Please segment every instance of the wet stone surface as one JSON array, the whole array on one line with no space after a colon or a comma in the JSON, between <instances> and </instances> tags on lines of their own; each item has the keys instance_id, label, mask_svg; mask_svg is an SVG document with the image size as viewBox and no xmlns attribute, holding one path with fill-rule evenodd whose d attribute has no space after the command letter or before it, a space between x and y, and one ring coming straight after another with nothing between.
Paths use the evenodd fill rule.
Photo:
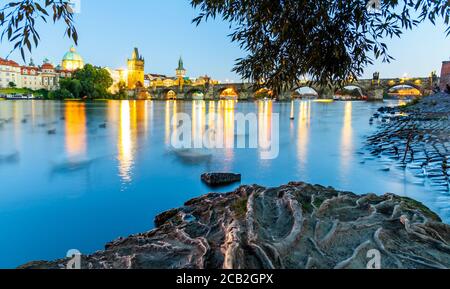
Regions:
<instances>
[{"instance_id":1,"label":"wet stone surface","mask_svg":"<svg viewBox=\"0 0 450 289\"><path fill-rule=\"evenodd\" d=\"M449 192L450 132L450 96L442 93L423 98L419 103L400 107L388 108L380 108L370 121L372 125L376 121L379 125L379 131L368 138L367 143L368 152L366 158L383 158L394 162L397 168L408 170L418 181L426 179L434 190L445 192Z\"/></svg>"}]
</instances>

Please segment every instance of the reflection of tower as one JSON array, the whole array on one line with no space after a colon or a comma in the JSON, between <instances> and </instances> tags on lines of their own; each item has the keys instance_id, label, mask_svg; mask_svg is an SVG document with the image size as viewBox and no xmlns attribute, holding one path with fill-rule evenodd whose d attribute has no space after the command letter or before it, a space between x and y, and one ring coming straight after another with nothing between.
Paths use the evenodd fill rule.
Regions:
<instances>
[{"instance_id":1,"label":"reflection of tower","mask_svg":"<svg viewBox=\"0 0 450 289\"><path fill-rule=\"evenodd\" d=\"M145 61L143 57L139 54L138 48L134 48L134 50L131 59L128 59L128 88L130 89L134 89L138 87L143 87L144 83L144 75Z\"/></svg>"},{"instance_id":2,"label":"reflection of tower","mask_svg":"<svg viewBox=\"0 0 450 289\"><path fill-rule=\"evenodd\" d=\"M176 75L178 79L178 83L180 91L184 90L183 89L184 83L184 78L186 74L186 69L184 68L184 64L182 58L180 57L178 65L178 67L176 70Z\"/></svg>"},{"instance_id":3,"label":"reflection of tower","mask_svg":"<svg viewBox=\"0 0 450 289\"><path fill-rule=\"evenodd\" d=\"M67 102L65 109L65 130L66 146L66 150L68 157L76 157L85 156L87 149L87 140L86 117L86 107L85 103L79 102Z\"/></svg>"}]
</instances>

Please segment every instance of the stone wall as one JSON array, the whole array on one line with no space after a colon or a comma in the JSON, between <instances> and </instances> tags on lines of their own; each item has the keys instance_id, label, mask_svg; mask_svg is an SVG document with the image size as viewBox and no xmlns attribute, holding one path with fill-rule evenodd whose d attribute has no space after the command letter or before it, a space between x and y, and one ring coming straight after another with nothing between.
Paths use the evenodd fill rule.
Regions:
<instances>
[{"instance_id":1,"label":"stone wall","mask_svg":"<svg viewBox=\"0 0 450 289\"><path fill-rule=\"evenodd\" d=\"M450 61L444 61L442 66L441 77L440 87L442 91L446 90L447 83L448 84L450 84Z\"/></svg>"}]
</instances>

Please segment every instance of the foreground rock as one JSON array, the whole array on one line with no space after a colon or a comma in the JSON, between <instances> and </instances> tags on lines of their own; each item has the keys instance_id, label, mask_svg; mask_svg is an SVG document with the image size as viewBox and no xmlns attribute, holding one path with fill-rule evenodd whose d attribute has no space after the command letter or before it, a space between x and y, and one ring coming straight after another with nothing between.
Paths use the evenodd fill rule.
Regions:
<instances>
[{"instance_id":1,"label":"foreground rock","mask_svg":"<svg viewBox=\"0 0 450 289\"><path fill-rule=\"evenodd\" d=\"M389 194L383 196L369 195L361 196L328 188L300 183L291 183L282 187L269 189L257 186L244 186L229 194L210 194L187 202L184 207L164 213L157 218L158 227L151 231L107 244L105 250L82 258L82 268L159 268L227 268L234 268L366 268L369 261L368 252L374 249L381 253L381 268L450 268L450 226L441 223L439 217L422 205L412 200ZM64 268L68 260L61 260L52 262L36 262L25 265L21 268Z\"/></svg>"},{"instance_id":2,"label":"foreground rock","mask_svg":"<svg viewBox=\"0 0 450 289\"><path fill-rule=\"evenodd\" d=\"M201 176L202 181L209 185L210 186L220 186L232 184L237 182L241 182L241 176L240 174L228 173L206 173Z\"/></svg>"},{"instance_id":3,"label":"foreground rock","mask_svg":"<svg viewBox=\"0 0 450 289\"><path fill-rule=\"evenodd\" d=\"M450 157L450 95L441 93L435 95L423 98L419 103L405 107L387 108L380 108L379 112L374 117L382 121L379 131L368 139L368 146L373 156L384 156L398 162L400 168L402 167L411 171L414 176L418 178L426 178L430 180L431 186L442 192L449 193Z\"/></svg>"}]
</instances>

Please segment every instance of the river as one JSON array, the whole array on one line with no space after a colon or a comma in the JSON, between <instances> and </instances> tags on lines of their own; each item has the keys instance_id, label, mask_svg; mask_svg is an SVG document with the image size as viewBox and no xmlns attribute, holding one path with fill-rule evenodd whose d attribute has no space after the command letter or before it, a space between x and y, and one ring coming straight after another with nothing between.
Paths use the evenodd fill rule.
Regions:
<instances>
[{"instance_id":1,"label":"river","mask_svg":"<svg viewBox=\"0 0 450 289\"><path fill-rule=\"evenodd\" d=\"M77 249L83 253L90 253L102 249L104 244L116 238L153 229L153 217L165 210L181 206L185 201L212 191L200 182L200 174L209 171L237 172L243 175L242 184L257 184L267 186L277 186L292 181L304 181L359 193L393 193L419 200L435 211L449 224L450 218L450 206L441 192L435 192L422 181L415 179L405 171L386 161L369 157L364 152L365 137L376 131L377 124L369 125L370 118L381 105L398 105L398 100L384 103L295 101L291 112L291 103L215 101L104 101L100 102L0 101L0 261L0 268L11 268L32 260L63 258L69 249ZM218 125L208 116L208 112L216 112L225 120L217 129L222 131L224 143L233 144L241 137L248 138L249 134L241 135L236 132L235 116L239 113L255 113L258 122L257 139L262 142L274 136L273 119L277 114L279 118L279 155L272 159L263 157L262 149L240 149L231 147L208 151L206 156L189 157L171 147L171 137L175 128L171 120L176 113L192 116L192 139L201 137L205 130ZM236 188L237 184L214 191L226 192ZM381 170L387 166L393 167L390 171Z\"/></svg>"}]
</instances>

